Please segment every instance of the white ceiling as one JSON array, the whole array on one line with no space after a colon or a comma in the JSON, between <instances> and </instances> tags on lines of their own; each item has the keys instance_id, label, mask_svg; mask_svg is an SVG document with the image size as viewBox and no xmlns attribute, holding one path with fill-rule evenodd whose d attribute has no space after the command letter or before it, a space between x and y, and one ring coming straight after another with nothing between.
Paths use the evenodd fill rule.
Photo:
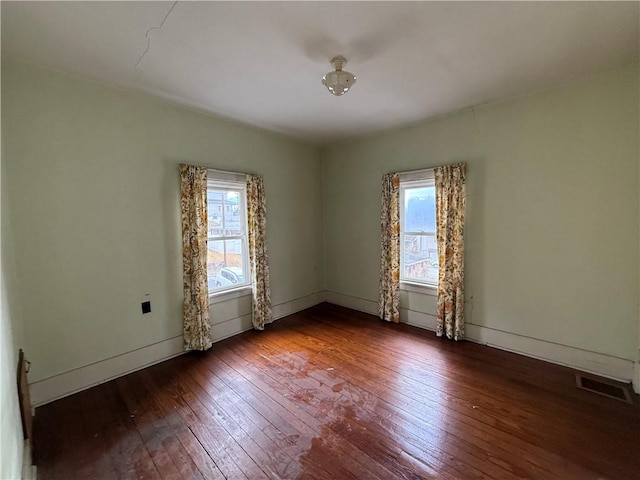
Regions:
<instances>
[{"instance_id":1,"label":"white ceiling","mask_svg":"<svg viewBox=\"0 0 640 480\"><path fill-rule=\"evenodd\" d=\"M395 128L441 114L545 88L638 59L640 2L581 2L185 2L1 2L3 53L117 86L154 95L226 118L319 144ZM356 85L343 97L333 97L321 84L321 76L332 69L328 60L338 53L349 59L345 69L358 76Z\"/></svg>"}]
</instances>

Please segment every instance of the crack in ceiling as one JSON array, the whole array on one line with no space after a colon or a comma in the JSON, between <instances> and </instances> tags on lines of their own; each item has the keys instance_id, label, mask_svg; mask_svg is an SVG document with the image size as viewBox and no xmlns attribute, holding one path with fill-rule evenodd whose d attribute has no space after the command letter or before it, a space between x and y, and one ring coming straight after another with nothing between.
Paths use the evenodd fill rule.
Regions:
<instances>
[{"instance_id":1,"label":"crack in ceiling","mask_svg":"<svg viewBox=\"0 0 640 480\"><path fill-rule=\"evenodd\" d=\"M282 134L316 146L414 125L444 115L542 90L636 63L639 57L638 2L289 2L183 1L179 11L176 0L141 2L2 2L2 54L161 99L231 121ZM339 54L349 59L348 69L358 75L358 84L345 97L337 98L325 92L319 79L329 70L329 59Z\"/></svg>"},{"instance_id":2,"label":"crack in ceiling","mask_svg":"<svg viewBox=\"0 0 640 480\"><path fill-rule=\"evenodd\" d=\"M154 30L160 30L163 26L167 20L169 16L177 4L179 0L175 0L163 19L159 26L153 26L147 29L145 33L145 38L147 39L147 43L146 47L144 51L141 55L136 63L134 68L137 69L139 65L148 52L150 48L151 40L149 36L150 32Z\"/></svg>"}]
</instances>

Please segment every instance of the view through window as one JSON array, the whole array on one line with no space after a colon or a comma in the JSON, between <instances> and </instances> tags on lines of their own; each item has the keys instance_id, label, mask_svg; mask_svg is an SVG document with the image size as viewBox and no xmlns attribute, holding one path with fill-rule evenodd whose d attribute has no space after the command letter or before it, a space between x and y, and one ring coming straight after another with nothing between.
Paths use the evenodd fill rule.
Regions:
<instances>
[{"instance_id":1,"label":"view through window","mask_svg":"<svg viewBox=\"0 0 640 480\"><path fill-rule=\"evenodd\" d=\"M207 193L208 223L208 255L207 259L208 281L208 289L210 293L249 284L246 206L246 189L244 184L239 182L223 182L209 181Z\"/></svg>"},{"instance_id":2,"label":"view through window","mask_svg":"<svg viewBox=\"0 0 640 480\"><path fill-rule=\"evenodd\" d=\"M400 187L400 228L401 281L437 286L438 282L438 261L436 229L435 185L433 179L401 182Z\"/></svg>"}]
</instances>

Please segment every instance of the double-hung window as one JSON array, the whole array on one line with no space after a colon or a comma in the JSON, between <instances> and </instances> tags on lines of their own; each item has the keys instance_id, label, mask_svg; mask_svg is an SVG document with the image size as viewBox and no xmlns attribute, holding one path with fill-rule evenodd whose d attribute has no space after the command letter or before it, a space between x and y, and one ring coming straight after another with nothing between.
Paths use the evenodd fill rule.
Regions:
<instances>
[{"instance_id":1,"label":"double-hung window","mask_svg":"<svg viewBox=\"0 0 640 480\"><path fill-rule=\"evenodd\" d=\"M401 283L415 284L430 287L438 287L438 254L437 249L436 226L435 183L432 169L408 174L401 174L400 179L400 279Z\"/></svg>"},{"instance_id":2,"label":"double-hung window","mask_svg":"<svg viewBox=\"0 0 640 480\"><path fill-rule=\"evenodd\" d=\"M208 290L210 294L244 286L250 285L247 233L246 186L245 176L221 172L209 171L207 179L208 239L207 244L207 264Z\"/></svg>"}]
</instances>

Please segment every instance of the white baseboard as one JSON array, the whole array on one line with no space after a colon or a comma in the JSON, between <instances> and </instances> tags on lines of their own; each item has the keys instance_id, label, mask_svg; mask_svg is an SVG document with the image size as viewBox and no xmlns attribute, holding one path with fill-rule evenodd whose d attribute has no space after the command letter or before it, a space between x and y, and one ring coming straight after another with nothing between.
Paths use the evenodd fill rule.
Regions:
<instances>
[{"instance_id":1,"label":"white baseboard","mask_svg":"<svg viewBox=\"0 0 640 480\"><path fill-rule=\"evenodd\" d=\"M184 353L182 334L175 337L116 356L74 369L34 382L30 384L30 396L34 407L42 405L147 367L174 357ZM212 325L212 336L213 342L217 342L253 328L250 313L218 323ZM273 306L273 316L275 320L305 309L324 301L324 292L319 292Z\"/></svg>"},{"instance_id":2,"label":"white baseboard","mask_svg":"<svg viewBox=\"0 0 640 480\"><path fill-rule=\"evenodd\" d=\"M222 322L213 324L211 333L213 343L217 342L246 331L251 330L253 327L251 314L247 314L242 316L233 318Z\"/></svg>"},{"instance_id":3,"label":"white baseboard","mask_svg":"<svg viewBox=\"0 0 640 480\"><path fill-rule=\"evenodd\" d=\"M183 353L183 337L181 335L157 343L81 367L34 382L30 384L30 394L33 405L37 407L41 405L86 389L99 384L163 361Z\"/></svg>"},{"instance_id":4,"label":"white baseboard","mask_svg":"<svg viewBox=\"0 0 640 480\"><path fill-rule=\"evenodd\" d=\"M559 344L476 325L465 324L466 337L468 340L557 364L566 366L590 373L625 382L631 382L633 371L633 361L578 348Z\"/></svg>"},{"instance_id":5,"label":"white baseboard","mask_svg":"<svg viewBox=\"0 0 640 480\"><path fill-rule=\"evenodd\" d=\"M429 314L415 311L407 309L400 307L400 322L404 323L431 331L435 332L436 328L437 316Z\"/></svg>"},{"instance_id":6,"label":"white baseboard","mask_svg":"<svg viewBox=\"0 0 640 480\"><path fill-rule=\"evenodd\" d=\"M324 291L318 292L286 302L272 306L273 317L273 321L309 308L325 301L325 293Z\"/></svg>"},{"instance_id":7,"label":"white baseboard","mask_svg":"<svg viewBox=\"0 0 640 480\"><path fill-rule=\"evenodd\" d=\"M212 337L214 343L249 330L253 329L251 313L212 324ZM272 319L271 323L279 319L311 307L324 301L324 292L318 292L313 294L272 306Z\"/></svg>"},{"instance_id":8,"label":"white baseboard","mask_svg":"<svg viewBox=\"0 0 640 480\"><path fill-rule=\"evenodd\" d=\"M30 384L30 393L33 406L38 406L161 362L184 353L182 335L172 338L50 377ZM469 324L466 327L469 340L505 350L628 382L633 378L634 389L637 393L640 385L640 365L632 361L522 336ZM323 291L273 306L273 320L284 317L325 301L377 316L377 302L329 291ZM212 325L213 342L217 342L252 328L251 315L247 314ZM429 330L435 330L436 320L433 315L401 308L401 322Z\"/></svg>"},{"instance_id":9,"label":"white baseboard","mask_svg":"<svg viewBox=\"0 0 640 480\"><path fill-rule=\"evenodd\" d=\"M326 302L378 316L378 311L377 302L370 300L346 295L331 291L325 291L324 297ZM433 315L400 307L400 322L428 330L435 331L436 327L436 317Z\"/></svg>"},{"instance_id":10,"label":"white baseboard","mask_svg":"<svg viewBox=\"0 0 640 480\"><path fill-rule=\"evenodd\" d=\"M378 312L377 302L343 294L331 291L325 291L324 296L326 302L377 316Z\"/></svg>"},{"instance_id":11,"label":"white baseboard","mask_svg":"<svg viewBox=\"0 0 640 480\"><path fill-rule=\"evenodd\" d=\"M480 326L469 324L465 326L467 340L538 359L629 383L634 378L634 390L640 383L640 366L636 364L634 373L634 361L559 344ZM325 291L325 300L330 303L342 306L377 316L377 303L371 300L359 298L330 291ZM435 331L436 327L436 316L406 309L400 308L400 321L424 329Z\"/></svg>"}]
</instances>

